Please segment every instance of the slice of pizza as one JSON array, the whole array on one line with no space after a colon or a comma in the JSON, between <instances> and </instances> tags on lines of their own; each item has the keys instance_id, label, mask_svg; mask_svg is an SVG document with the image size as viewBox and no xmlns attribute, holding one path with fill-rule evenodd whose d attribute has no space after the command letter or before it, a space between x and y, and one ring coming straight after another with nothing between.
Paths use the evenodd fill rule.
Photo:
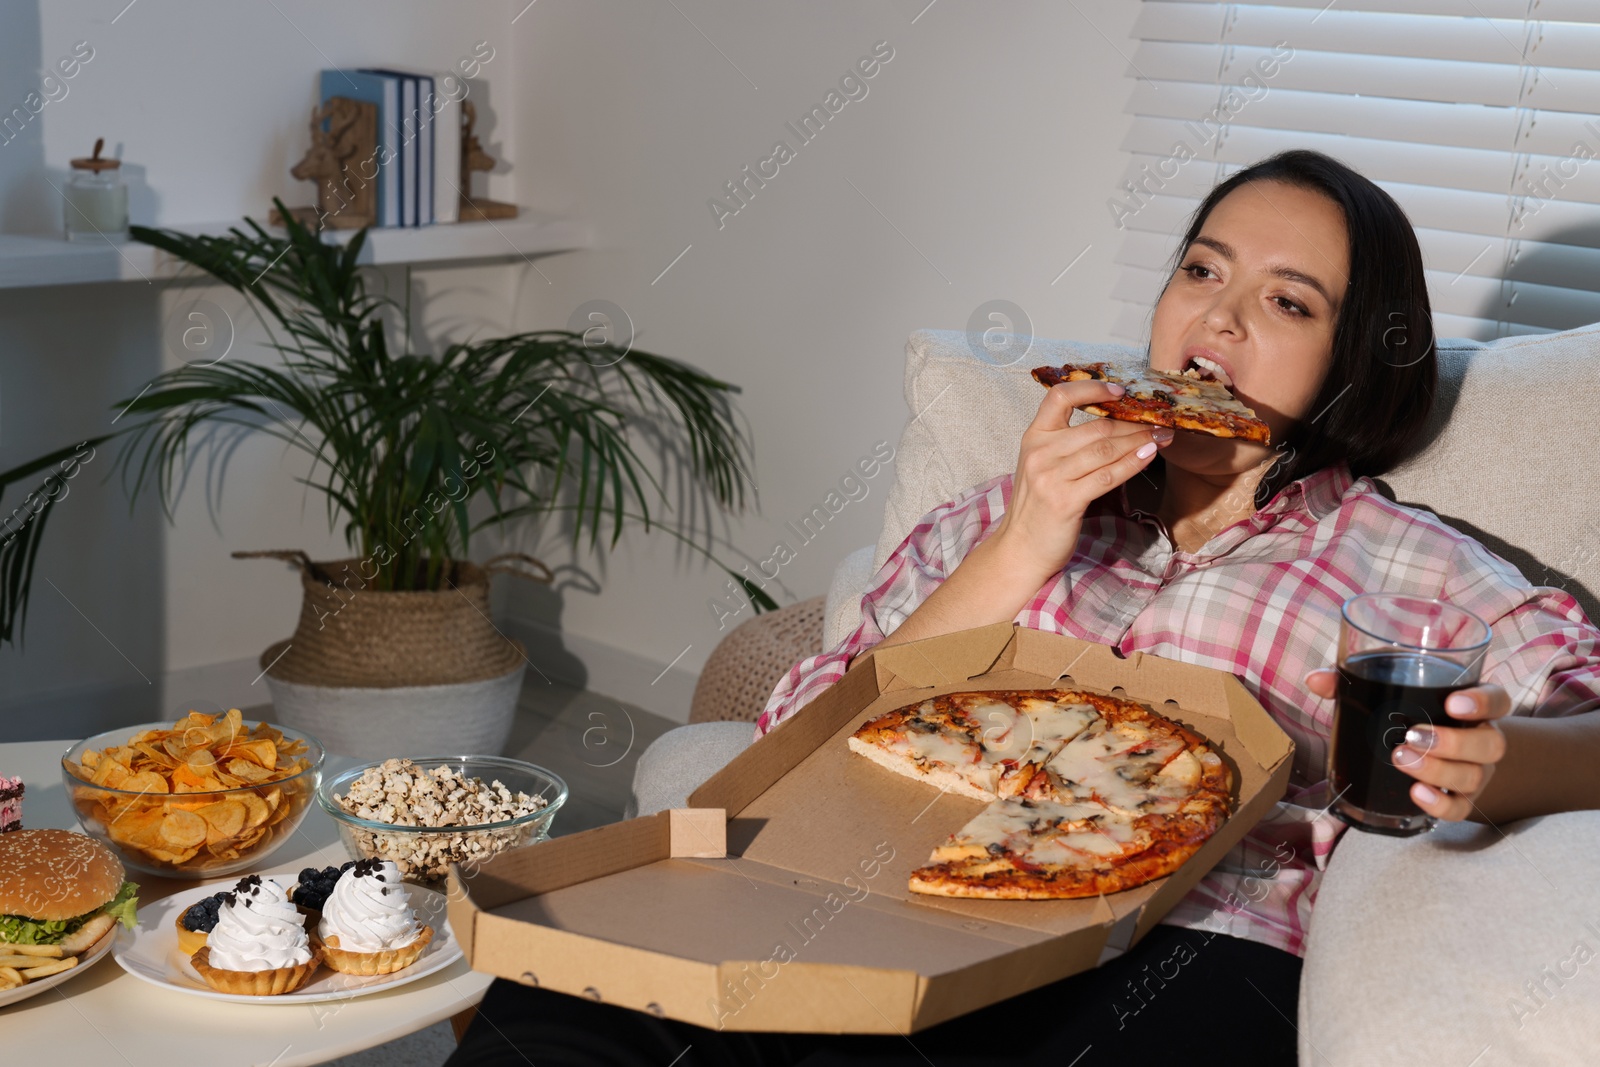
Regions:
<instances>
[{"instance_id":1,"label":"slice of pizza","mask_svg":"<svg viewBox=\"0 0 1600 1067\"><path fill-rule=\"evenodd\" d=\"M925 781L947 791L983 800L1022 794L1064 744L1099 719L1097 711L1078 694L1064 690L952 693L893 710L862 724L848 740L849 748L896 773Z\"/></svg>"},{"instance_id":2,"label":"slice of pizza","mask_svg":"<svg viewBox=\"0 0 1600 1067\"><path fill-rule=\"evenodd\" d=\"M1216 827L1207 820L1178 815L1127 816L1093 802L1064 803L1010 799L993 803L935 849L928 863L910 874L909 889L922 894L985 899L1055 899L1088 897L1131 889L1171 873L1200 848Z\"/></svg>"},{"instance_id":3,"label":"slice of pizza","mask_svg":"<svg viewBox=\"0 0 1600 1067\"><path fill-rule=\"evenodd\" d=\"M891 711L863 724L846 742L851 750L900 775L921 780L942 790L985 801L995 796L999 767L984 763L979 730L969 723L956 721L936 698L917 704Z\"/></svg>"},{"instance_id":4,"label":"slice of pizza","mask_svg":"<svg viewBox=\"0 0 1600 1067\"><path fill-rule=\"evenodd\" d=\"M1227 812L1232 774L1206 741L1178 723L1155 714L1136 702L1084 694L1097 707L1098 721L1059 749L1037 778L1032 794L1062 801L1091 800L1124 815Z\"/></svg>"},{"instance_id":5,"label":"slice of pizza","mask_svg":"<svg viewBox=\"0 0 1600 1067\"><path fill-rule=\"evenodd\" d=\"M1119 383L1127 390L1122 397L1082 407L1084 411L1102 417L1185 429L1225 438L1239 438L1269 445L1271 428L1247 405L1235 398L1226 384L1213 378L1211 369L1192 363L1182 374L1155 370L1115 371L1106 362L1033 368L1032 376L1047 388L1065 382L1091 379Z\"/></svg>"}]
</instances>

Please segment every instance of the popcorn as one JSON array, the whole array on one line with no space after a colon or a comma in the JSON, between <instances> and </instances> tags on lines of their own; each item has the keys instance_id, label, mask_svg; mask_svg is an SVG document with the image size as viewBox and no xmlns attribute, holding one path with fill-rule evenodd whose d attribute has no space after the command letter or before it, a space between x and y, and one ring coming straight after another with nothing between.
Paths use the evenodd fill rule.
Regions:
<instances>
[{"instance_id":1,"label":"popcorn","mask_svg":"<svg viewBox=\"0 0 1600 1067\"><path fill-rule=\"evenodd\" d=\"M537 830L539 822L490 831L448 830L511 820L537 812L549 804L545 797L512 791L498 780L486 784L477 777L466 778L445 764L429 770L417 767L411 759L390 759L351 782L347 793L331 797L341 810L357 818L398 826L440 828L440 833L385 833L344 825L362 855L393 861L408 879L432 883L443 880L451 863L476 864L503 850L527 842Z\"/></svg>"}]
</instances>

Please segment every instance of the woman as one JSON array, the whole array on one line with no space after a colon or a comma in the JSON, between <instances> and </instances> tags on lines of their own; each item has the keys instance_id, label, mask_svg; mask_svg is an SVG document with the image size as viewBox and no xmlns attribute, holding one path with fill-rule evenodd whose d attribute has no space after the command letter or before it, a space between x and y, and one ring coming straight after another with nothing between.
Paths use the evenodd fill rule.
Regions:
<instances>
[{"instance_id":1,"label":"woman","mask_svg":"<svg viewBox=\"0 0 1600 1067\"><path fill-rule=\"evenodd\" d=\"M1599 805L1600 635L1565 592L1530 586L1514 568L1431 515L1387 502L1369 482L1416 450L1435 388L1436 364L1421 256L1408 221L1387 194L1339 162L1298 150L1244 169L1217 187L1197 210L1153 315L1149 359L1154 369L1177 371L1198 359L1268 422L1281 449L1103 419L1069 427L1071 410L1117 395L1117 386L1085 381L1052 387L1023 435L1015 473L986 481L929 513L888 559L862 603L862 624L838 648L800 662L777 687L758 723L759 737L797 713L866 649L1004 621L1233 671L1296 741L1295 766L1286 798L1138 947L1106 965L905 1038L725 1034L498 983L483 1007L505 1038L477 1023L462 1050L499 1048L505 1062L568 1063L651 1063L683 1053L682 1063L982 1063L994 1059L994 1033L1007 1033L1006 1060L1040 1051L1064 1063L1093 1050L1085 1065L1142 1053L1172 1055L1174 1034L1227 1031L1226 1045L1239 1062L1293 1064L1299 958L1320 872L1340 830L1324 778L1340 603L1356 593L1378 590L1444 597L1490 621L1494 633L1479 685L1452 697L1446 709L1470 729L1411 731L1393 758L1413 778L1412 799L1431 816L1499 821Z\"/></svg>"}]
</instances>

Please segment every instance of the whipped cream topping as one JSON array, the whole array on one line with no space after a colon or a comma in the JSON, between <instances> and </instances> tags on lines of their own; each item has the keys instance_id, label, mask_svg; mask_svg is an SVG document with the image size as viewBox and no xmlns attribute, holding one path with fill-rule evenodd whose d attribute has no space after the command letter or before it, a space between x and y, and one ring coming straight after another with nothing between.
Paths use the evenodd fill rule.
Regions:
<instances>
[{"instance_id":1,"label":"whipped cream topping","mask_svg":"<svg viewBox=\"0 0 1600 1067\"><path fill-rule=\"evenodd\" d=\"M224 894L215 928L208 934L209 966L225 970L252 972L296 966L308 962L312 954L302 915L288 899L285 889L275 881L252 875L239 881L231 892Z\"/></svg>"},{"instance_id":2,"label":"whipped cream topping","mask_svg":"<svg viewBox=\"0 0 1600 1067\"><path fill-rule=\"evenodd\" d=\"M409 946L421 933L421 928L410 906L409 895L397 865L390 861L367 859L359 862L341 875L322 910L319 932L324 941L336 934L339 949L358 952L379 952Z\"/></svg>"}]
</instances>

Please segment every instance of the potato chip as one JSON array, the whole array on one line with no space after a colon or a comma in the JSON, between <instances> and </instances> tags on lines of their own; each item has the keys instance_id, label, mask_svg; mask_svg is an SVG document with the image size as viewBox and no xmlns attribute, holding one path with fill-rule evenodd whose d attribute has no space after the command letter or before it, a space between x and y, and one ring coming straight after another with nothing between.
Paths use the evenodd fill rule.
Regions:
<instances>
[{"instance_id":1,"label":"potato chip","mask_svg":"<svg viewBox=\"0 0 1600 1067\"><path fill-rule=\"evenodd\" d=\"M173 792L196 792L215 791L220 787L213 775L197 773L188 763L183 763L171 772Z\"/></svg>"},{"instance_id":2,"label":"potato chip","mask_svg":"<svg viewBox=\"0 0 1600 1067\"><path fill-rule=\"evenodd\" d=\"M160 830L165 817L159 810L137 810L131 807L125 807L107 823L107 832L116 842L140 848L158 847L160 843Z\"/></svg>"},{"instance_id":3,"label":"potato chip","mask_svg":"<svg viewBox=\"0 0 1600 1067\"><path fill-rule=\"evenodd\" d=\"M231 743L245 733L242 722L242 712L238 709L230 709L222 719L214 723L210 728L210 733L214 741Z\"/></svg>"},{"instance_id":4,"label":"potato chip","mask_svg":"<svg viewBox=\"0 0 1600 1067\"><path fill-rule=\"evenodd\" d=\"M176 850L161 848L150 848L145 850L146 855L162 862L176 866L186 863L194 858L198 853L198 848L187 848Z\"/></svg>"},{"instance_id":5,"label":"potato chip","mask_svg":"<svg viewBox=\"0 0 1600 1067\"><path fill-rule=\"evenodd\" d=\"M117 789L129 775L129 771L120 763L111 759L106 759L99 762L90 775L89 780L95 784Z\"/></svg>"},{"instance_id":6,"label":"potato chip","mask_svg":"<svg viewBox=\"0 0 1600 1067\"><path fill-rule=\"evenodd\" d=\"M249 813L247 806L236 799L230 798L202 807L195 812L207 825L206 844L211 845L235 836L243 828Z\"/></svg>"},{"instance_id":7,"label":"potato chip","mask_svg":"<svg viewBox=\"0 0 1600 1067\"><path fill-rule=\"evenodd\" d=\"M249 760L267 770L273 770L277 764L277 745L269 739L248 741L236 742L228 749L228 754Z\"/></svg>"},{"instance_id":8,"label":"potato chip","mask_svg":"<svg viewBox=\"0 0 1600 1067\"><path fill-rule=\"evenodd\" d=\"M176 766L180 761L163 749L159 749L149 742L141 742L132 746L144 759L160 767L168 769Z\"/></svg>"},{"instance_id":9,"label":"potato chip","mask_svg":"<svg viewBox=\"0 0 1600 1067\"><path fill-rule=\"evenodd\" d=\"M247 832L263 825L266 821L270 814L266 804L255 793L239 793L236 799L247 809L247 813L244 826Z\"/></svg>"},{"instance_id":10,"label":"potato chip","mask_svg":"<svg viewBox=\"0 0 1600 1067\"><path fill-rule=\"evenodd\" d=\"M204 843L207 838L207 823L202 817L192 812L178 809L166 812L160 831L160 836L164 842L179 849L189 849Z\"/></svg>"},{"instance_id":11,"label":"potato chip","mask_svg":"<svg viewBox=\"0 0 1600 1067\"><path fill-rule=\"evenodd\" d=\"M227 772L248 783L260 783L270 780L273 776L273 772L249 760L241 758L232 758L224 765Z\"/></svg>"},{"instance_id":12,"label":"potato chip","mask_svg":"<svg viewBox=\"0 0 1600 1067\"><path fill-rule=\"evenodd\" d=\"M128 775L117 788L130 792L137 792L155 794L166 794L170 792L167 780L154 771L143 771L139 773Z\"/></svg>"}]
</instances>

